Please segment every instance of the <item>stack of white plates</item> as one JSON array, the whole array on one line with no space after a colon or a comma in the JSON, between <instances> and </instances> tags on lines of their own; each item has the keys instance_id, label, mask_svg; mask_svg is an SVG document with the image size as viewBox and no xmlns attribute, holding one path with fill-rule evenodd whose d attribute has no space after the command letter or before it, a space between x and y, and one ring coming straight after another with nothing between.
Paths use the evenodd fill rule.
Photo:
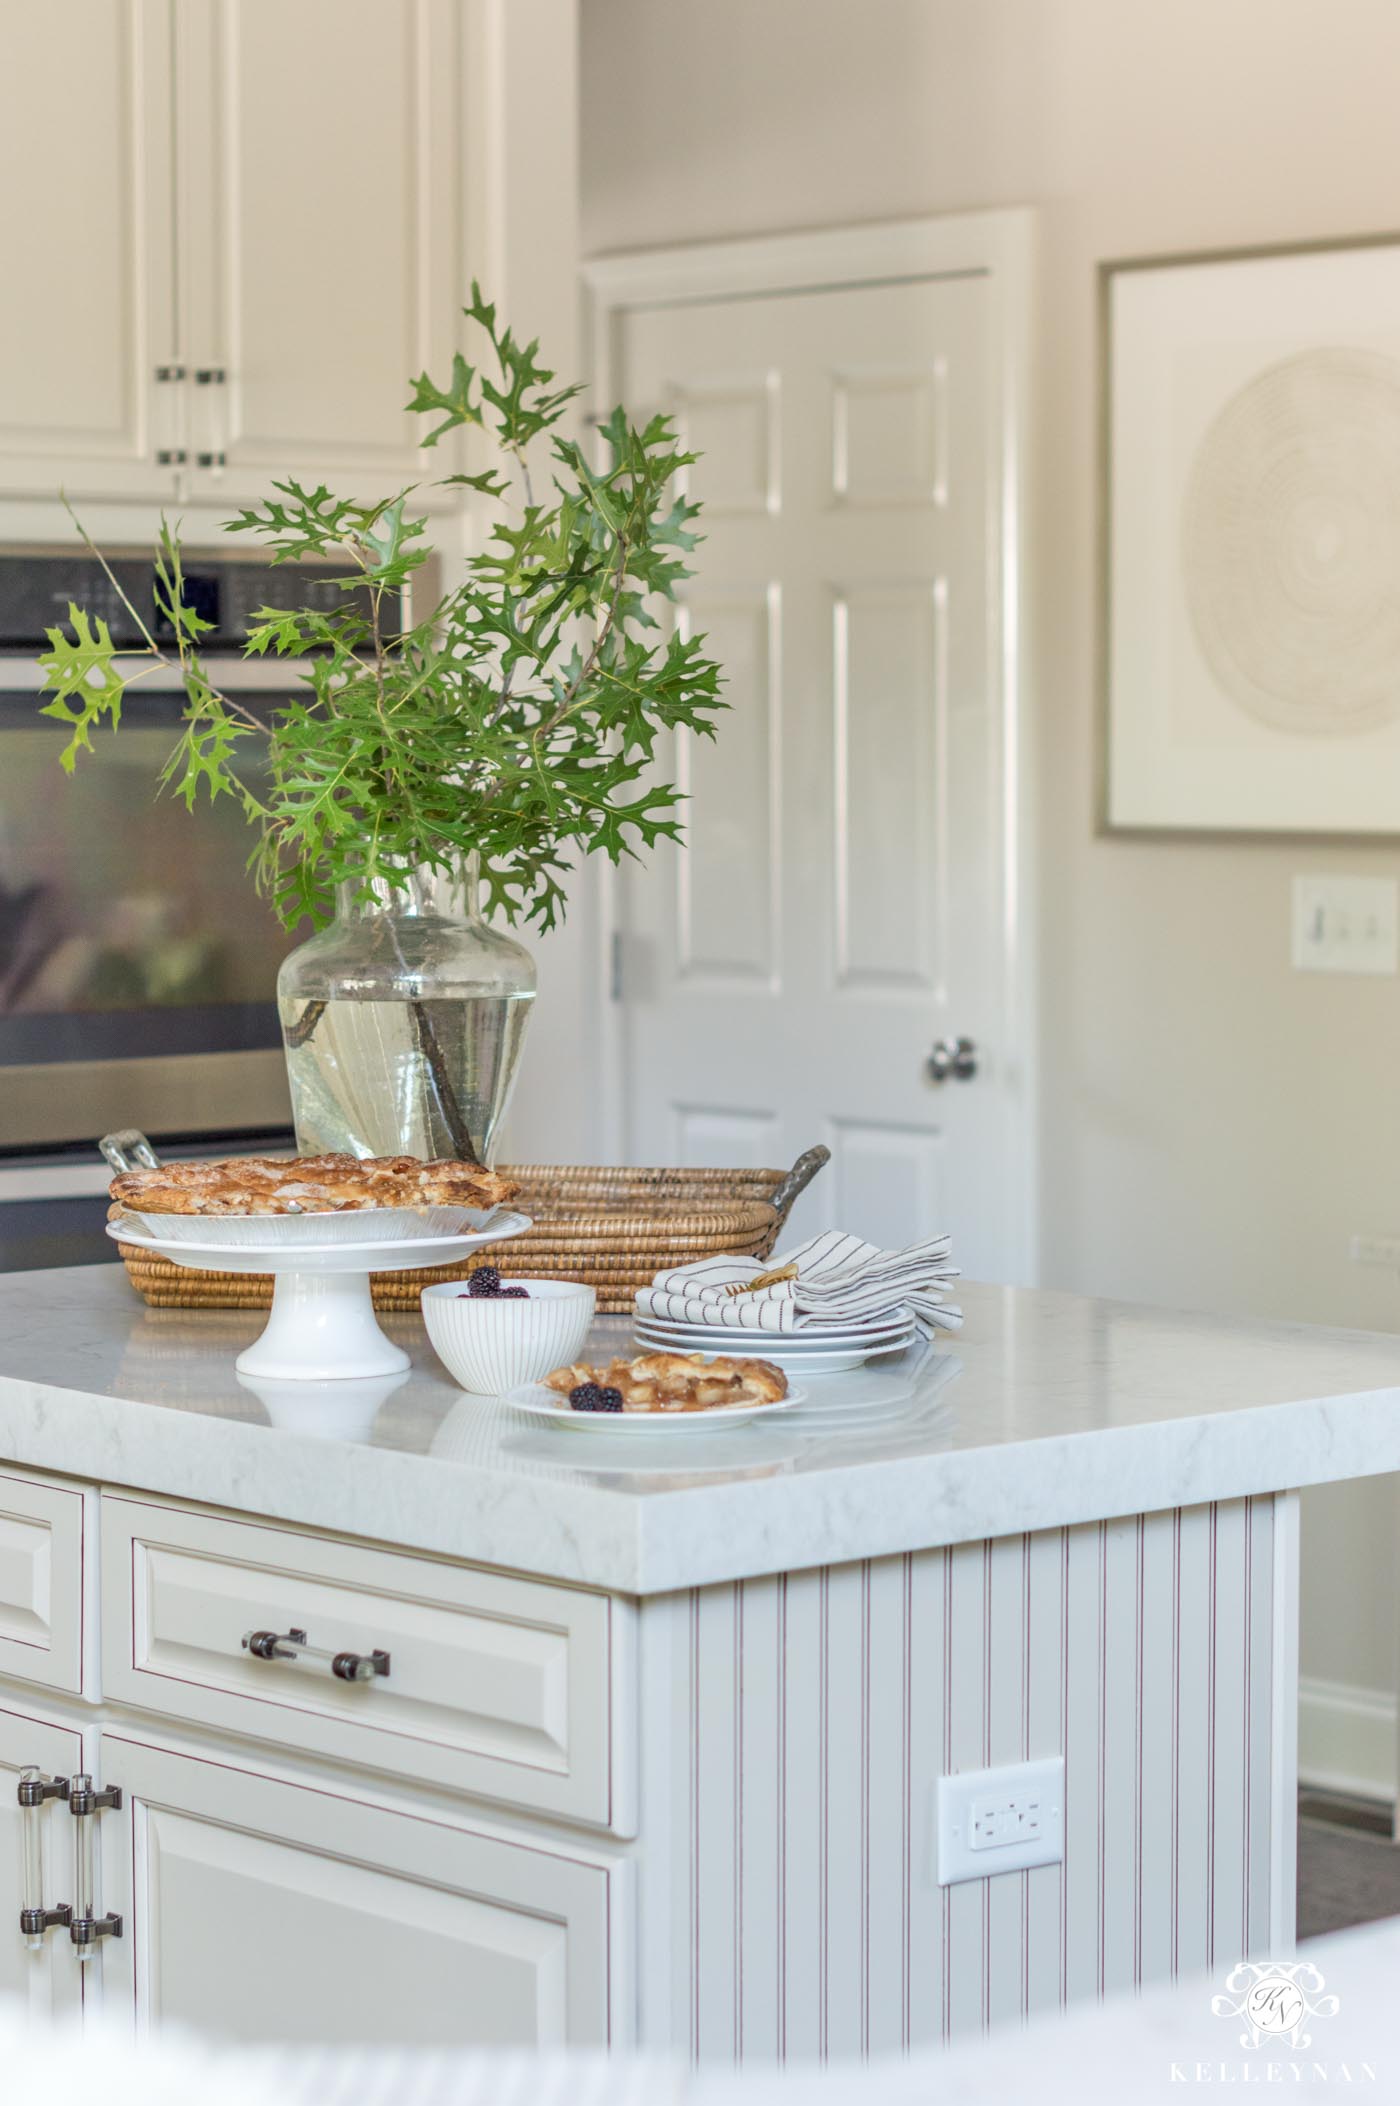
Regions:
<instances>
[{"instance_id":1,"label":"stack of white plates","mask_svg":"<svg viewBox=\"0 0 1400 2106\"><path fill-rule=\"evenodd\" d=\"M758 1357L802 1374L836 1373L853 1368L879 1356L904 1352L916 1341L917 1332L913 1317L905 1310L901 1314L815 1330L771 1332L693 1324L638 1314L634 1322L635 1339L644 1347L683 1353L706 1352L740 1358Z\"/></svg>"}]
</instances>

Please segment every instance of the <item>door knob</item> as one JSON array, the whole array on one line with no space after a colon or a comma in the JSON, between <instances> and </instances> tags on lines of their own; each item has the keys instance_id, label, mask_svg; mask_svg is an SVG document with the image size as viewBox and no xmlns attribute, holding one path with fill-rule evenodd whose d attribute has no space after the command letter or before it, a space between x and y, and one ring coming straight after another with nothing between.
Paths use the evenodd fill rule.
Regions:
<instances>
[{"instance_id":1,"label":"door knob","mask_svg":"<svg viewBox=\"0 0 1400 2106\"><path fill-rule=\"evenodd\" d=\"M926 1074L931 1081L940 1085L951 1077L958 1080L968 1080L976 1074L978 1065L977 1048L971 1039L960 1036L954 1040L942 1039L935 1042L926 1062Z\"/></svg>"}]
</instances>

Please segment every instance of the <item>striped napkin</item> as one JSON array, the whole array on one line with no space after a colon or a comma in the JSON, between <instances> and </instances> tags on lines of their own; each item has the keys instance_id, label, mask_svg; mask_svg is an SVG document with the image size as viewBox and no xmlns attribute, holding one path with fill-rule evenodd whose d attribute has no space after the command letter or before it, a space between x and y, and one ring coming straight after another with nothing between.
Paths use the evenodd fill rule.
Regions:
<instances>
[{"instance_id":1,"label":"striped napkin","mask_svg":"<svg viewBox=\"0 0 1400 2106\"><path fill-rule=\"evenodd\" d=\"M956 1329L963 1319L960 1307L946 1299L945 1290L960 1274L949 1262L950 1238L944 1234L899 1251L887 1251L842 1231L830 1231L762 1263L746 1256L719 1256L658 1274L635 1298L638 1315L719 1329L818 1334L910 1315L925 1338L936 1328ZM737 1295L728 1289L795 1266L795 1276Z\"/></svg>"}]
</instances>

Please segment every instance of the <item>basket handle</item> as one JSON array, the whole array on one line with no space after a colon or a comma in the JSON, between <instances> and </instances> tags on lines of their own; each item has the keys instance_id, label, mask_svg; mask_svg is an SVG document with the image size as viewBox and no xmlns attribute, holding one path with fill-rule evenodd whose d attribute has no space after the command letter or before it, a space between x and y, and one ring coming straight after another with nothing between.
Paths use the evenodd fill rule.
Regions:
<instances>
[{"instance_id":1,"label":"basket handle","mask_svg":"<svg viewBox=\"0 0 1400 2106\"><path fill-rule=\"evenodd\" d=\"M831 1149L820 1144L808 1150L800 1156L772 1195L771 1203L775 1210L779 1229L784 1224L796 1200L830 1159Z\"/></svg>"}]
</instances>

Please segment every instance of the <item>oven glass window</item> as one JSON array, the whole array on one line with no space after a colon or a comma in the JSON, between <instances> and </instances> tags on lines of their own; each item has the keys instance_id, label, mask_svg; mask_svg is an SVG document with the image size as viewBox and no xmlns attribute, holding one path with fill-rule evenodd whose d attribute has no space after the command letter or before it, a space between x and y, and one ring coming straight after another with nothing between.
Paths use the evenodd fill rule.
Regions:
<instances>
[{"instance_id":1,"label":"oven glass window","mask_svg":"<svg viewBox=\"0 0 1400 2106\"><path fill-rule=\"evenodd\" d=\"M99 735L70 778L57 765L65 728L38 715L38 695L0 693L0 1064L215 1050L278 1044L273 990L278 965L294 943L256 893L246 866L253 835L232 799L200 800L193 813L158 785L158 773L178 734L179 696L128 694L118 735ZM250 743L241 765L255 778L259 760Z\"/></svg>"}]
</instances>

